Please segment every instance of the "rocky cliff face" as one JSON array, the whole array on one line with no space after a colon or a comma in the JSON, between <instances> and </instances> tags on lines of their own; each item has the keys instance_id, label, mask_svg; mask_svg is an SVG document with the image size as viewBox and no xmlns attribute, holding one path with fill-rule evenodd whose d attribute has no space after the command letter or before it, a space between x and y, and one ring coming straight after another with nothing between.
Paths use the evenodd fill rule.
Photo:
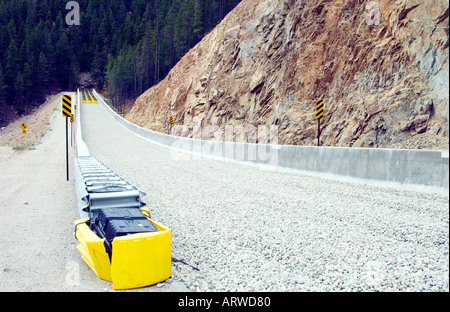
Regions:
<instances>
[{"instance_id":1,"label":"rocky cliff face","mask_svg":"<svg viewBox=\"0 0 450 312\"><path fill-rule=\"evenodd\" d=\"M169 133L169 116L173 116L175 125L185 125L188 130L181 135L192 136L196 126L215 126L278 125L279 144L315 145L317 133L315 114L316 100L321 98L325 104L321 141L327 146L383 147L398 148L449 149L449 46L448 1L403 0L399 1L329 0L305 1L283 0L243 0L220 24L182 58L165 79L139 97L127 117L131 122L159 132Z\"/></svg>"}]
</instances>

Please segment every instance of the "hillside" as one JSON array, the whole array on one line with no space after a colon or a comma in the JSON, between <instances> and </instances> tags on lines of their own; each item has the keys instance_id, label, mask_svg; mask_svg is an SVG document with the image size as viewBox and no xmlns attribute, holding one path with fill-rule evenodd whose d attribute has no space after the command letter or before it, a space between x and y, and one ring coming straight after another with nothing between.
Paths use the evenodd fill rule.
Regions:
<instances>
[{"instance_id":1,"label":"hillside","mask_svg":"<svg viewBox=\"0 0 450 312\"><path fill-rule=\"evenodd\" d=\"M185 125L188 130L184 135L191 136L195 125L223 127L227 125L278 125L279 144L316 145L317 123L315 117L315 100L324 99L325 108L321 140L327 146L410 148L449 150L449 82L448 1L389 1L383 0L376 2L348 0L330 1L244 0L212 31L180 60L164 80L140 95L126 119L147 128L164 133L169 132L169 116L173 116L175 125Z\"/></svg>"}]
</instances>

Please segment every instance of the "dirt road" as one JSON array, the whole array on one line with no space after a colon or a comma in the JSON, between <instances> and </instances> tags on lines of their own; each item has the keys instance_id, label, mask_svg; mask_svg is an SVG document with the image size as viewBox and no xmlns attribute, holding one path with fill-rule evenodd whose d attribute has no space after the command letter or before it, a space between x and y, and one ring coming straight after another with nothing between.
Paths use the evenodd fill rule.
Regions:
<instances>
[{"instance_id":1,"label":"dirt road","mask_svg":"<svg viewBox=\"0 0 450 312\"><path fill-rule=\"evenodd\" d=\"M49 98L50 102L45 104L35 115L19 120L9 128L13 129L18 128L23 121L29 125L27 136L40 138L24 150L14 149L10 146L0 146L0 291L24 292L33 291L112 291L112 284L98 278L92 270L84 263L76 249L77 241L74 237L73 221L79 218L77 206L74 178L72 171L75 148L69 146L70 162L70 181L66 181L65 136L65 120L62 116L60 106L60 95ZM20 145L22 135L20 131L13 132L3 129L0 142L14 146ZM173 291L179 289L169 281L162 287L155 286L139 289L136 291ZM41 134L33 133L33 129L39 128ZM44 124L39 127L37 120Z\"/></svg>"}]
</instances>

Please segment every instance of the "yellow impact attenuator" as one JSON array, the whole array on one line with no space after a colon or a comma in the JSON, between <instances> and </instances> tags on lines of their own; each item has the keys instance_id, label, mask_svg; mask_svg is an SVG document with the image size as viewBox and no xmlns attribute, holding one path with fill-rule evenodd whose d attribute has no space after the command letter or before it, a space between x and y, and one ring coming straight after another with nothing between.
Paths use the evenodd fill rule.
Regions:
<instances>
[{"instance_id":1,"label":"yellow impact attenuator","mask_svg":"<svg viewBox=\"0 0 450 312\"><path fill-rule=\"evenodd\" d=\"M104 239L99 238L85 223L87 219L85 220L79 220L75 221L76 227L76 237L80 243L77 247L81 254L82 254L82 258L97 275L100 278L106 280L111 281L110 263L109 256L105 251L104 243Z\"/></svg>"},{"instance_id":2,"label":"yellow impact attenuator","mask_svg":"<svg viewBox=\"0 0 450 312\"><path fill-rule=\"evenodd\" d=\"M88 102L91 103L92 103L92 97L91 99L89 91L85 91L87 99Z\"/></svg>"},{"instance_id":3,"label":"yellow impact attenuator","mask_svg":"<svg viewBox=\"0 0 450 312\"><path fill-rule=\"evenodd\" d=\"M89 265L99 278L112 282L113 289L126 289L142 287L152 285L168 279L171 275L171 230L160 223L148 218L158 230L158 232L149 232L116 237L112 242L112 256L110 261L109 256L105 249L104 240L98 236L90 229L86 223L88 219L75 221L76 227L76 237L80 243L77 248L82 255L82 259Z\"/></svg>"},{"instance_id":4,"label":"yellow impact attenuator","mask_svg":"<svg viewBox=\"0 0 450 312\"><path fill-rule=\"evenodd\" d=\"M97 101L95 97L94 98L88 89L89 96L93 103L97 104Z\"/></svg>"},{"instance_id":5,"label":"yellow impact attenuator","mask_svg":"<svg viewBox=\"0 0 450 312\"><path fill-rule=\"evenodd\" d=\"M87 94L85 90L81 91L83 92L83 103L86 103L88 99Z\"/></svg>"}]
</instances>

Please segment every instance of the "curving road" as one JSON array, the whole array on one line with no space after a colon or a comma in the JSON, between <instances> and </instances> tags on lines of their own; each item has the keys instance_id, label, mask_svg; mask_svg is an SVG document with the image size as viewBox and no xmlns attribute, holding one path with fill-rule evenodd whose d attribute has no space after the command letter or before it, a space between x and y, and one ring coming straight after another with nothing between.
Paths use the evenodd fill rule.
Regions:
<instances>
[{"instance_id":1,"label":"curving road","mask_svg":"<svg viewBox=\"0 0 450 312\"><path fill-rule=\"evenodd\" d=\"M195 291L429 291L449 291L449 224L448 197L437 195L334 181L293 173L266 171L257 168L212 160L180 160L166 149L154 145L134 135L116 123L100 104L81 104L81 118L83 138L93 155L148 194L145 198L154 219L170 227L172 231L172 257L183 261L173 263L173 273L170 281L176 281Z\"/></svg>"}]
</instances>

